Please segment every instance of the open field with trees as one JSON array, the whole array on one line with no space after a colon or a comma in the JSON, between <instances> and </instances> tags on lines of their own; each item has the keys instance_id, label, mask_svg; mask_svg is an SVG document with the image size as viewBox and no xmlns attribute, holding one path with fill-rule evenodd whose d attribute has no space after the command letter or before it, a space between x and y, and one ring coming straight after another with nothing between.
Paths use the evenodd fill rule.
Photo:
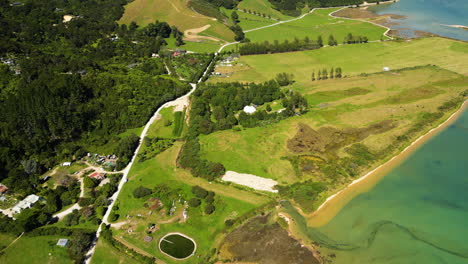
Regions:
<instances>
[{"instance_id":1,"label":"open field with trees","mask_svg":"<svg viewBox=\"0 0 468 264\"><path fill-rule=\"evenodd\" d=\"M117 263L134 264L139 264L140 262L136 260L121 252L107 243L104 239L100 239L96 247L95 252L92 259L92 263L101 264L113 264Z\"/></svg>"},{"instance_id":2,"label":"open field with trees","mask_svg":"<svg viewBox=\"0 0 468 264\"><path fill-rule=\"evenodd\" d=\"M343 71L343 76L352 76L364 73L371 73L380 72L386 67L397 69L429 64L433 64L445 69L464 74L468 74L468 45L464 42L441 38L426 38L408 41L390 41L374 43L343 45L315 50L267 55L260 55L242 56L238 63L243 65L237 72L235 67L230 67L232 72L229 78L211 78L210 82L231 82L235 81L248 82L261 82L272 79L277 74L283 72L294 73L296 82L302 85L310 85L312 72L333 67L341 67Z\"/></svg>"},{"instance_id":3,"label":"open field with trees","mask_svg":"<svg viewBox=\"0 0 468 264\"><path fill-rule=\"evenodd\" d=\"M280 193L303 205L309 205L305 210L310 211L326 197L355 177L394 154L424 132L443 120L461 104L468 88L467 77L456 73L433 66L426 66L408 69L337 79L332 79L310 82L304 85L294 85L289 87L303 95L311 108L308 113L263 126L239 130L226 130L200 136L201 158L220 163L228 170L275 179L282 185L298 182L311 181L314 190L319 190L315 194L316 200L305 202L290 190L301 187L293 185L284 190L280 189ZM316 185L312 183L324 183L326 187Z\"/></svg>"},{"instance_id":4,"label":"open field with trees","mask_svg":"<svg viewBox=\"0 0 468 264\"><path fill-rule=\"evenodd\" d=\"M0 255L0 262L7 264L21 264L44 263L56 264L67 263L74 263L69 257L66 248L55 246L59 238L66 238L68 237L54 236L42 236L40 237L22 237Z\"/></svg>"},{"instance_id":5,"label":"open field with trees","mask_svg":"<svg viewBox=\"0 0 468 264\"><path fill-rule=\"evenodd\" d=\"M325 42L331 34L337 39L338 43L342 43L345 37L348 33L352 33L354 35L360 35L367 36L369 40L389 39L382 34L386 31L386 29L366 22L330 17L329 14L339 9L340 8L330 8L328 9L322 9L314 10L313 13L307 15L303 18L298 20L259 30L246 33L246 38L250 39L253 42L259 42L268 41L272 42L275 40L281 41L286 40L292 41L296 38L303 39L306 37L315 40L320 34Z\"/></svg>"},{"instance_id":6,"label":"open field with trees","mask_svg":"<svg viewBox=\"0 0 468 264\"><path fill-rule=\"evenodd\" d=\"M230 41L233 39L234 35L230 29L224 24L224 21L219 21L213 17L206 16L196 12L188 7L188 1L184 0L136 0L129 3L125 8L124 14L118 22L122 24L129 24L132 22L136 22L139 26L144 26L157 20L161 21L165 21L171 25L174 25L183 32L190 29L194 29L202 27L206 25L210 25L210 28L200 34L210 36L225 41Z\"/></svg>"},{"instance_id":7,"label":"open field with trees","mask_svg":"<svg viewBox=\"0 0 468 264\"><path fill-rule=\"evenodd\" d=\"M118 220L127 222L120 228L112 230L115 238L128 246L134 247L145 254L151 255L170 263L173 261L159 251L158 246L159 239L170 232L180 232L193 238L197 244L196 256L201 254L201 258L193 258L186 261L186 263L198 263L206 257L211 256L211 250L216 244L222 232L226 227L225 220L234 219L268 202L269 197L241 189L237 189L227 184L215 182L210 183L205 180L193 177L188 171L176 167L176 162L182 143L175 141L173 146L159 154L155 157L145 161L135 163L129 176L129 181L124 187L116 203L115 214L120 216ZM169 114L173 115L172 108L168 108L168 113L161 113L166 117L157 121L152 127L160 127ZM148 226L154 223L157 227L156 231L147 234ZM148 235L153 238L152 242L146 242L142 239ZM152 135L162 136L151 127ZM184 220L183 215L183 210L187 211L188 219ZM193 186L200 186L202 191L195 191ZM147 146L143 145L142 152L146 150ZM127 231L132 228L131 234Z\"/></svg>"},{"instance_id":8,"label":"open field with trees","mask_svg":"<svg viewBox=\"0 0 468 264\"><path fill-rule=\"evenodd\" d=\"M265 14L270 17L278 19L283 20L291 19L292 17L283 14L277 10L274 9L272 4L267 0L244 0L239 3L238 7L239 9L253 12L254 11L258 14Z\"/></svg>"}]
</instances>

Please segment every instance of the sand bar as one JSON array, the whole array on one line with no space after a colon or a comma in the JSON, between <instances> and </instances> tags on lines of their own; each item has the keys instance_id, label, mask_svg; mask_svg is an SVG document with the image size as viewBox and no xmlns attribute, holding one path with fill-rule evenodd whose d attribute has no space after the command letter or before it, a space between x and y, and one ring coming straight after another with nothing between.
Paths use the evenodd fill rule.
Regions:
<instances>
[{"instance_id":1,"label":"sand bar","mask_svg":"<svg viewBox=\"0 0 468 264\"><path fill-rule=\"evenodd\" d=\"M445 121L422 136L420 137L398 154L385 163L375 168L360 178L355 180L345 188L327 198L325 202L314 212L306 217L309 225L315 227L319 227L326 224L347 204L358 195L368 191L373 187L387 174L394 168L400 164L416 150L434 136L441 132L450 125L454 123L458 118L468 107L468 100L464 102L462 106Z\"/></svg>"}]
</instances>

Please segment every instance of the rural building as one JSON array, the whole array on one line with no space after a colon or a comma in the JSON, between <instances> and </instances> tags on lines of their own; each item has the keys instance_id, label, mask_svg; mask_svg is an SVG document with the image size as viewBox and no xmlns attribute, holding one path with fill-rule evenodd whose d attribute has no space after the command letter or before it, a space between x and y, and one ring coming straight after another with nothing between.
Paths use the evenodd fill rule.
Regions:
<instances>
[{"instance_id":1,"label":"rural building","mask_svg":"<svg viewBox=\"0 0 468 264\"><path fill-rule=\"evenodd\" d=\"M187 52L186 50L180 49L175 49L172 55L174 57L175 57L186 54Z\"/></svg>"},{"instance_id":2,"label":"rural building","mask_svg":"<svg viewBox=\"0 0 468 264\"><path fill-rule=\"evenodd\" d=\"M4 186L6 185L0 184L0 193L5 193L8 189L8 187Z\"/></svg>"},{"instance_id":3,"label":"rural building","mask_svg":"<svg viewBox=\"0 0 468 264\"><path fill-rule=\"evenodd\" d=\"M16 204L12 209L13 213L19 213L23 210L29 208L30 208L37 202L41 199L39 196L32 194Z\"/></svg>"},{"instance_id":4,"label":"rural building","mask_svg":"<svg viewBox=\"0 0 468 264\"><path fill-rule=\"evenodd\" d=\"M64 162L63 161L62 166L71 166L71 162Z\"/></svg>"},{"instance_id":5,"label":"rural building","mask_svg":"<svg viewBox=\"0 0 468 264\"><path fill-rule=\"evenodd\" d=\"M90 173L89 177L92 178L99 180L100 180L104 179L106 174L105 173L101 173L95 172L91 174Z\"/></svg>"},{"instance_id":6,"label":"rural building","mask_svg":"<svg viewBox=\"0 0 468 264\"><path fill-rule=\"evenodd\" d=\"M7 200L6 197L2 196L0 196L0 202L5 202Z\"/></svg>"},{"instance_id":7,"label":"rural building","mask_svg":"<svg viewBox=\"0 0 468 264\"><path fill-rule=\"evenodd\" d=\"M252 113L256 112L256 108L253 106L245 106L243 109L244 112L248 114L254 114Z\"/></svg>"},{"instance_id":8,"label":"rural building","mask_svg":"<svg viewBox=\"0 0 468 264\"><path fill-rule=\"evenodd\" d=\"M58 246L65 247L68 245L69 241L70 240L62 238L60 239L59 239L56 245Z\"/></svg>"},{"instance_id":9,"label":"rural building","mask_svg":"<svg viewBox=\"0 0 468 264\"><path fill-rule=\"evenodd\" d=\"M388 67L383 67L383 71L390 71L390 68Z\"/></svg>"}]
</instances>

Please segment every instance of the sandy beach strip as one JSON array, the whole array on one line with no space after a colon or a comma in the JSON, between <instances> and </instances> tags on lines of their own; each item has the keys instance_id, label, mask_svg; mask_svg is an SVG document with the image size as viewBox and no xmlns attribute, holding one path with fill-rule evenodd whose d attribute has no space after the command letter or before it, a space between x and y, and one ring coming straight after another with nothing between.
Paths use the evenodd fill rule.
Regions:
<instances>
[{"instance_id":1,"label":"sandy beach strip","mask_svg":"<svg viewBox=\"0 0 468 264\"><path fill-rule=\"evenodd\" d=\"M306 217L309 225L315 227L319 227L324 225L330 221L342 208L358 195L368 191L373 187L387 174L394 168L400 164L426 142L449 126L455 122L458 118L468 107L468 100L463 103L461 107L446 120L417 139L402 151L398 154L383 164L378 166L363 176L355 180L344 188L326 199L324 203L322 203L316 211Z\"/></svg>"}]
</instances>

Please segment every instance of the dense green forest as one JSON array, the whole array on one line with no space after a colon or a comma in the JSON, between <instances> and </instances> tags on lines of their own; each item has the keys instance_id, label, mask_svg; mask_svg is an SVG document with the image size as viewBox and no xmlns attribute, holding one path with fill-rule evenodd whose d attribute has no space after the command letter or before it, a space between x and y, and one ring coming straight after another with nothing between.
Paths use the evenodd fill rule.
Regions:
<instances>
[{"instance_id":1,"label":"dense green forest","mask_svg":"<svg viewBox=\"0 0 468 264\"><path fill-rule=\"evenodd\" d=\"M179 30L163 22L156 21L141 29L134 23L119 26L116 22L122 15L127 0L25 0L19 5L11 5L9 0L0 0L0 56L1 60L0 69L0 181L7 182L11 190L23 193L36 186L37 176L61 160L69 160L84 155L90 146L101 146L112 140L121 140L124 148L116 149L114 154L121 153L123 163L129 160L128 155L136 140L131 137L121 139L115 136L129 129L143 126L158 106L187 92L191 86L167 75L162 58L151 58L152 54L171 55L165 48L165 39ZM27 170L20 162L36 162L34 168ZM64 15L71 15L71 21L64 20Z\"/></svg>"}]
</instances>

